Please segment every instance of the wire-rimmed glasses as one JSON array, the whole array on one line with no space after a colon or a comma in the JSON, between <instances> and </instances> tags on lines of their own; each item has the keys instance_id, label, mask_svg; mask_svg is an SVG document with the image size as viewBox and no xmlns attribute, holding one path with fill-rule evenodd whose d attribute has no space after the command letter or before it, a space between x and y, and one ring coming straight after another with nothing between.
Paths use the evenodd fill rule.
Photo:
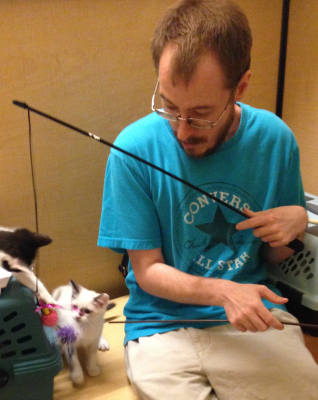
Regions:
<instances>
[{"instance_id":1,"label":"wire-rimmed glasses","mask_svg":"<svg viewBox=\"0 0 318 400\"><path fill-rule=\"evenodd\" d=\"M155 108L155 100L156 94L159 84L159 80L157 80L156 84L152 98L151 107L152 111L156 112L160 116L170 121L174 122L185 121L192 127L198 129L210 129L216 126L222 118L226 111L233 97L231 93L230 98L222 112L217 119L218 120L212 121L208 120L189 117L184 118L179 114L175 114L167 112L162 108Z\"/></svg>"}]
</instances>

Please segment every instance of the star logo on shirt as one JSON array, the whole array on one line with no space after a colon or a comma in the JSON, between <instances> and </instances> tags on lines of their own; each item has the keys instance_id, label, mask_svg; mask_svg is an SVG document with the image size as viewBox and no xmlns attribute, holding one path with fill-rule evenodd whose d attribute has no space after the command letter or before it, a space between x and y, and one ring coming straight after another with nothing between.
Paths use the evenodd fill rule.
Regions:
<instances>
[{"instance_id":1,"label":"star logo on shirt","mask_svg":"<svg viewBox=\"0 0 318 400\"><path fill-rule=\"evenodd\" d=\"M210 240L205 249L205 252L209 250L214 246L221 243L232 249L236 249L232 238L236 230L235 225L237 224L230 223L227 221L220 207L218 205L213 220L211 223L200 224L195 227L210 236Z\"/></svg>"}]
</instances>

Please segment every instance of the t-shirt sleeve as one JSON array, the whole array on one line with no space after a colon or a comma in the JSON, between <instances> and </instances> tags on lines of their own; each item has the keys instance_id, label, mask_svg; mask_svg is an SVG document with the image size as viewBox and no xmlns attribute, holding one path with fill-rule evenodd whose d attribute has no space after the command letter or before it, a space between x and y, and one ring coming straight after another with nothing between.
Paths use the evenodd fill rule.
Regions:
<instances>
[{"instance_id":1,"label":"t-shirt sleeve","mask_svg":"<svg viewBox=\"0 0 318 400\"><path fill-rule=\"evenodd\" d=\"M108 247L117 252L122 252L127 249L144 250L161 247L160 230L158 216L153 202L149 185L149 177L147 180L147 168L137 161L126 156L124 156L115 151L111 151L107 163L104 182L104 187L100 225L98 241L98 245L102 247Z\"/></svg>"},{"instance_id":2,"label":"t-shirt sleeve","mask_svg":"<svg viewBox=\"0 0 318 400\"><path fill-rule=\"evenodd\" d=\"M288 169L281 183L280 192L280 205L299 205L305 207L305 199L303 186L300 167L300 162L299 149L296 141L293 141L290 150L288 157L289 157Z\"/></svg>"}]
</instances>

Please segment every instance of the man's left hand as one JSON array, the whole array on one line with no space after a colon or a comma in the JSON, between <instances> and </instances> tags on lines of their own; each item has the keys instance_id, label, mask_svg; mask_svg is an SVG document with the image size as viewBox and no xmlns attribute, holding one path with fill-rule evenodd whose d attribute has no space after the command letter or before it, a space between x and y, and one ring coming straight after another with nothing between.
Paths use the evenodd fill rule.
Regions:
<instances>
[{"instance_id":1,"label":"man's left hand","mask_svg":"<svg viewBox=\"0 0 318 400\"><path fill-rule=\"evenodd\" d=\"M254 212L246 208L244 211L248 219L241 222L236 225L236 229L239 230L253 229L253 233L255 237L260 238L263 242L267 243L272 247L276 247L285 246L297 237L301 239L308 223L308 217L305 208L298 206L284 206L258 212Z\"/></svg>"}]
</instances>

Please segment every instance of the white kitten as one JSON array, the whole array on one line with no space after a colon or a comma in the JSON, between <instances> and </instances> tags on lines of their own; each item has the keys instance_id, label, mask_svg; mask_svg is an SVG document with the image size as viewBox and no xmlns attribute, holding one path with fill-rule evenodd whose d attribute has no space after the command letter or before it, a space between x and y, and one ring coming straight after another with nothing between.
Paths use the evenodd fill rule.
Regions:
<instances>
[{"instance_id":1,"label":"white kitten","mask_svg":"<svg viewBox=\"0 0 318 400\"><path fill-rule=\"evenodd\" d=\"M59 320L58 327L68 326L72 327L76 335L76 339L72 346L71 353L68 345L62 345L62 349L70 369L70 378L75 385L81 385L84 381L84 375L78 354L80 348L83 352L84 367L90 377L99 375L100 371L97 360L97 351L100 350L104 351L109 350L109 346L106 340L102 335L104 320L104 314L107 308L109 301L109 296L105 293L100 294L85 288L71 281L69 285L58 287L53 292L53 297L56 303L64 308L57 309Z\"/></svg>"}]
</instances>

